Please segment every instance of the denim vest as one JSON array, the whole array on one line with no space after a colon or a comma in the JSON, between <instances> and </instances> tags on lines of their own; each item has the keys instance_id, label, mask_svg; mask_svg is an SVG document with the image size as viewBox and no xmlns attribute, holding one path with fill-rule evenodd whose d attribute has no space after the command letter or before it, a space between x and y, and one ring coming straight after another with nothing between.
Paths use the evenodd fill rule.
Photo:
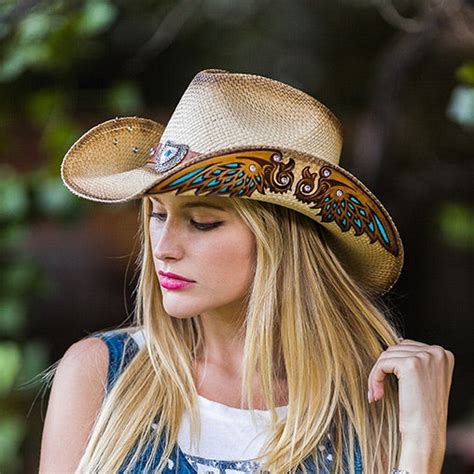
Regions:
<instances>
[{"instance_id":1,"label":"denim vest","mask_svg":"<svg viewBox=\"0 0 474 474\"><path fill-rule=\"evenodd\" d=\"M121 373L140 349L129 333L116 333L114 330L95 334L89 337L98 337L106 343L109 351L109 363L107 385L108 394ZM188 461L176 442L172 452L167 461L167 468L163 472L167 474L177 473L182 474L194 474L198 472ZM130 451L120 469L118 474L134 474L143 473L145 466L151 455L152 445L150 441L140 455L138 462L134 466L130 465L131 458L136 450L136 446ZM325 455L324 466L320 466L320 473L332 473L332 448L329 438L324 445ZM355 474L362 474L362 462L359 444L356 436L354 453L355 463ZM236 469L235 462L219 462L218 471L213 465L208 472L216 471L220 474L226 474L226 469ZM159 448L152 464L153 473L155 472L164 450L164 439L162 438L159 444ZM314 461L311 456L303 462L309 474L316 472ZM344 473L349 472L346 459L344 456ZM297 473L302 473L302 469L298 469ZM125 350L125 354L122 364L122 357Z\"/></svg>"}]
</instances>

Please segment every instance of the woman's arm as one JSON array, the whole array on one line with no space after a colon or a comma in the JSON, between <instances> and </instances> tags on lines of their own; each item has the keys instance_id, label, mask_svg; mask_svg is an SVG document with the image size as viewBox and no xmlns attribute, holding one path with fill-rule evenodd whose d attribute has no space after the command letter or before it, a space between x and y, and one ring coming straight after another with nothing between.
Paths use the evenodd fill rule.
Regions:
<instances>
[{"instance_id":1,"label":"woman's arm","mask_svg":"<svg viewBox=\"0 0 474 474\"><path fill-rule=\"evenodd\" d=\"M42 437L39 472L44 474L55 473L73 473L77 467L86 445L89 434L104 397L107 380L108 362L108 350L105 342L98 338L89 338L77 342L69 347L58 365L55 375L49 401Z\"/></svg>"},{"instance_id":2,"label":"woman's arm","mask_svg":"<svg viewBox=\"0 0 474 474\"><path fill-rule=\"evenodd\" d=\"M454 357L452 353L437 345L430 345L406 339L384 350L371 370L368 381L369 390L368 394L369 402L380 400L384 394L384 380L387 374L393 373L397 376L399 387L399 428L402 439L402 446L399 466L391 466L407 471L411 474L432 474L441 473L445 452L447 425L448 403L454 365Z\"/></svg>"}]
</instances>

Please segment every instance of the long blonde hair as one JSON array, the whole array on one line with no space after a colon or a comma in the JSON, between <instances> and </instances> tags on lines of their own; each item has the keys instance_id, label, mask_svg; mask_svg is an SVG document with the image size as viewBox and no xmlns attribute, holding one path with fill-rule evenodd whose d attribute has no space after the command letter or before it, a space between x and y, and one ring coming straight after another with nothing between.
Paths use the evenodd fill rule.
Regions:
<instances>
[{"instance_id":1,"label":"long blonde hair","mask_svg":"<svg viewBox=\"0 0 474 474\"><path fill-rule=\"evenodd\" d=\"M333 445L333 472L343 472L343 456L346 452L351 473L354 465L355 434L359 441L365 473L380 473L395 465L399 454L398 409L397 387L391 376L385 382L385 397L375 404L369 404L367 398L367 380L369 372L383 349L397 342L398 332L379 306L351 277L326 242L324 229L311 219L295 211L268 203L242 198L222 198L229 201L254 234L256 243L256 254L253 284L248 295L240 333L244 348L241 396L252 411L252 382L258 374L266 407L272 414L271 434L258 459L265 461L261 468L273 472L295 472L297 468L307 471L301 462L313 454L315 460L323 460L323 453L317 448L329 432ZM146 443L153 440L152 461L160 439L164 439L164 453L156 470L162 472L177 440L183 410L189 410L192 432L199 436L199 413L197 409L197 391L193 375L193 363L202 352L205 344L199 315L183 319L169 317L163 307L151 250L148 222L151 206L150 197L143 197L141 211L141 251L138 259L139 279L137 287L133 326L144 329L146 343L123 372L104 401L90 435L88 443L76 472L117 472L135 445L130 465L137 461ZM288 389L288 409L286 419L277 419L274 395L279 388L282 366Z\"/></svg>"}]
</instances>

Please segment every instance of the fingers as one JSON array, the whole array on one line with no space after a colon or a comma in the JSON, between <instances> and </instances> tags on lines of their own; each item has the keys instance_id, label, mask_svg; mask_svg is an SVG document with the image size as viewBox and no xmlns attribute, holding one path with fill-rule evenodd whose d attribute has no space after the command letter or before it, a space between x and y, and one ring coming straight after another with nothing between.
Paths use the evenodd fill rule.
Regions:
<instances>
[{"instance_id":1,"label":"fingers","mask_svg":"<svg viewBox=\"0 0 474 474\"><path fill-rule=\"evenodd\" d=\"M391 346L390 346L381 353L381 355L382 355L387 352L407 351L410 352L419 352L424 350L428 350L429 346L418 346L410 344L399 344Z\"/></svg>"},{"instance_id":2,"label":"fingers","mask_svg":"<svg viewBox=\"0 0 474 474\"><path fill-rule=\"evenodd\" d=\"M425 351L406 349L400 349L388 350L388 349L380 354L378 361L382 360L386 358L401 358L412 357L412 356L424 353L429 351Z\"/></svg>"},{"instance_id":3,"label":"fingers","mask_svg":"<svg viewBox=\"0 0 474 474\"><path fill-rule=\"evenodd\" d=\"M369 403L379 400L384 396L384 381L387 375L393 373L400 379L400 370L399 365L407 358L406 353L393 357L380 358L374 366L371 371L368 382L369 389L368 392L368 397Z\"/></svg>"},{"instance_id":4,"label":"fingers","mask_svg":"<svg viewBox=\"0 0 474 474\"><path fill-rule=\"evenodd\" d=\"M407 339L404 339L397 344L390 346L380 354L369 375L368 380L368 399L370 403L381 399L384 395L384 380L388 374L395 374L400 381L402 374L409 376L420 377L427 374L428 369L437 373L448 371L452 374L454 363L454 356L451 351L445 349L438 345L430 345Z\"/></svg>"},{"instance_id":5,"label":"fingers","mask_svg":"<svg viewBox=\"0 0 474 474\"><path fill-rule=\"evenodd\" d=\"M422 343L421 342L409 339L405 339L400 337L399 340L399 344L407 345L411 345L419 347L424 346L428 346L428 344ZM392 347L391 345L390 347Z\"/></svg>"}]
</instances>

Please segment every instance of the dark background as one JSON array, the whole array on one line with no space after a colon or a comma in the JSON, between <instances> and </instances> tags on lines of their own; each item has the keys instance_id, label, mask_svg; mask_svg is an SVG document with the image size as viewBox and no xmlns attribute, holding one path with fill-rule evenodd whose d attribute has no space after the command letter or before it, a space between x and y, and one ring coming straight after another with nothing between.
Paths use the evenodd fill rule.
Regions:
<instances>
[{"instance_id":1,"label":"dark background","mask_svg":"<svg viewBox=\"0 0 474 474\"><path fill-rule=\"evenodd\" d=\"M0 294L0 473L37 472L41 433L47 400L35 375L60 358L69 345L93 331L121 325L131 313L138 203L111 206L84 201L70 194L59 180L61 158L74 141L90 127L115 116L139 115L165 123L194 74L205 68L218 68L265 75L300 88L326 104L343 122L345 139L341 164L361 179L381 199L398 225L406 250L405 268L398 283L386 299L404 325L406 337L448 348L457 356L450 405L447 455L443 473L471 473L474 468L473 322L471 317L474 234L473 178L474 122L474 4L457 0L417 1L339 0L220 0L154 1L148 0L0 1Z\"/></svg>"}]
</instances>

